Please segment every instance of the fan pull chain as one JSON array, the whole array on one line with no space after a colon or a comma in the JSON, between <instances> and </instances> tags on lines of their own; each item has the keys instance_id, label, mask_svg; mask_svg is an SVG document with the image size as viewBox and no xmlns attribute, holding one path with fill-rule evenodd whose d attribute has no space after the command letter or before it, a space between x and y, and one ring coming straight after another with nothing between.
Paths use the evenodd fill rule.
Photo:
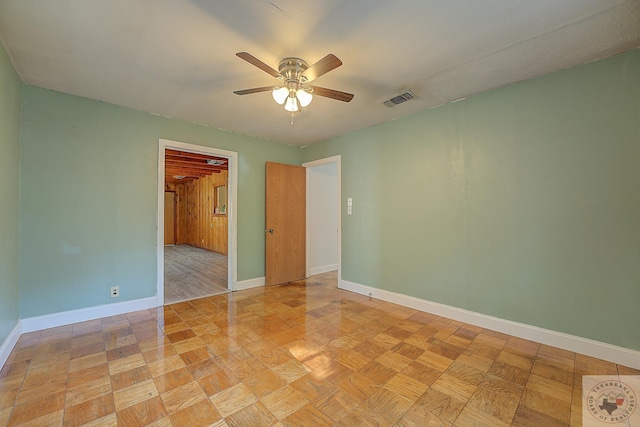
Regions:
<instances>
[{"instance_id":1,"label":"fan pull chain","mask_svg":"<svg viewBox=\"0 0 640 427\"><path fill-rule=\"evenodd\" d=\"M294 122L294 114L295 113L291 112L291 118L290 125L293 126Z\"/></svg>"}]
</instances>

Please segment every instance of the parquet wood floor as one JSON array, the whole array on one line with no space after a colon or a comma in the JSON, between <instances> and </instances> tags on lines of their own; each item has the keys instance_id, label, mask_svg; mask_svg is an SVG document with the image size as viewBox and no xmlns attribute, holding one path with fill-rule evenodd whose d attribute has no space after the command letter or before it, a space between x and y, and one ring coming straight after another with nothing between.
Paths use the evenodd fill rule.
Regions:
<instances>
[{"instance_id":1,"label":"parquet wood floor","mask_svg":"<svg viewBox=\"0 0 640 427\"><path fill-rule=\"evenodd\" d=\"M630 368L469 325L337 289L335 272L284 286L252 289L22 335L0 374L0 426L352 426L387 425L410 426L577 426L581 424L581 375L586 374L639 374Z\"/></svg>"}]
</instances>

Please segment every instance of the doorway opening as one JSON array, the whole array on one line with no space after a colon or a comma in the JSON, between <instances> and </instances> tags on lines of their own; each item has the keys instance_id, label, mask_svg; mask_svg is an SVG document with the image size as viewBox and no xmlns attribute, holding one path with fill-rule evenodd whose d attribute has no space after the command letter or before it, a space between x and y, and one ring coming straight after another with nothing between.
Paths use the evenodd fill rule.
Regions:
<instances>
[{"instance_id":1,"label":"doorway opening","mask_svg":"<svg viewBox=\"0 0 640 427\"><path fill-rule=\"evenodd\" d=\"M306 170L307 195L306 200L306 277L337 271L338 286L341 282L341 157L340 155L301 164Z\"/></svg>"},{"instance_id":2,"label":"doorway opening","mask_svg":"<svg viewBox=\"0 0 640 427\"><path fill-rule=\"evenodd\" d=\"M158 243L157 296L158 306L235 290L237 278L237 212L237 153L220 149L160 139L158 157Z\"/></svg>"}]
</instances>

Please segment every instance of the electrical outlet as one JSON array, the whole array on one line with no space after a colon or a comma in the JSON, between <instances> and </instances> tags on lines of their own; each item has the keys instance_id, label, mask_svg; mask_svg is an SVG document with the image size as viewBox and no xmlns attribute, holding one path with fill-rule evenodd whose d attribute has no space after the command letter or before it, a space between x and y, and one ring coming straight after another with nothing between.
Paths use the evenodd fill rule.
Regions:
<instances>
[{"instance_id":1,"label":"electrical outlet","mask_svg":"<svg viewBox=\"0 0 640 427\"><path fill-rule=\"evenodd\" d=\"M110 288L111 292L110 291L111 298L115 298L119 297L119 286L113 286Z\"/></svg>"}]
</instances>

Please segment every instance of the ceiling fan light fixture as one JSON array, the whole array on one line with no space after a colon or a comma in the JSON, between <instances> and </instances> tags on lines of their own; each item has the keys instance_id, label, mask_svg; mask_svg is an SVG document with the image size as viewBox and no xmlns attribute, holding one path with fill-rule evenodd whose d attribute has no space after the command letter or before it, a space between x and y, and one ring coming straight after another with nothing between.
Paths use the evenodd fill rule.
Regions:
<instances>
[{"instance_id":1,"label":"ceiling fan light fixture","mask_svg":"<svg viewBox=\"0 0 640 427\"><path fill-rule=\"evenodd\" d=\"M289 90L288 88L283 86L283 87L278 88L274 88L272 92L273 99L280 105L284 104L287 99L289 95Z\"/></svg>"},{"instance_id":2,"label":"ceiling fan light fixture","mask_svg":"<svg viewBox=\"0 0 640 427\"><path fill-rule=\"evenodd\" d=\"M307 107L311 102L313 98L312 94L305 90L301 88L296 91L296 96L298 99L302 108Z\"/></svg>"},{"instance_id":3,"label":"ceiling fan light fixture","mask_svg":"<svg viewBox=\"0 0 640 427\"><path fill-rule=\"evenodd\" d=\"M307 84L343 64L334 54L329 54L310 66L302 59L294 57L288 57L281 60L277 70L268 65L247 52L239 52L235 55L279 80L278 86L265 86L235 91L236 96L271 91L274 101L283 106L285 110L291 114L293 125L293 116L303 108L307 107L311 102L313 98L312 94L345 102L350 102L355 95L346 92L314 86L306 86Z\"/></svg>"},{"instance_id":4,"label":"ceiling fan light fixture","mask_svg":"<svg viewBox=\"0 0 640 427\"><path fill-rule=\"evenodd\" d=\"M295 96L289 96L286 101L285 107L285 110L293 113L299 111L298 100Z\"/></svg>"}]
</instances>

